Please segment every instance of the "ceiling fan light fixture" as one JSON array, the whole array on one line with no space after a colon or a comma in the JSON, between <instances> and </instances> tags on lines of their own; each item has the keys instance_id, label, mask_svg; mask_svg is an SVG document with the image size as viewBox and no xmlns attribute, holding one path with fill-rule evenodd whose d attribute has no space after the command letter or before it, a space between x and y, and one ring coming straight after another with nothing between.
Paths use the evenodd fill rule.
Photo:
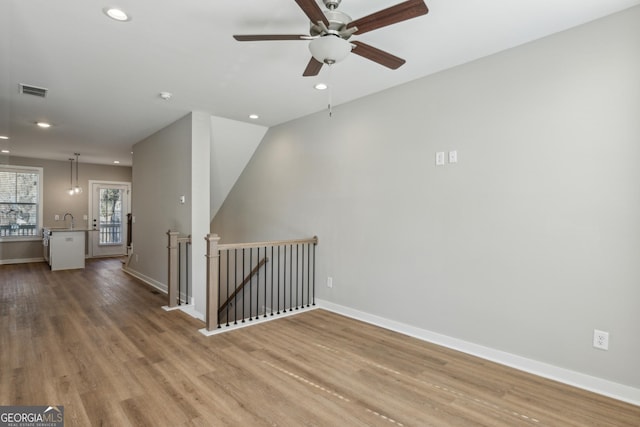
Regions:
<instances>
[{"instance_id":1,"label":"ceiling fan light fixture","mask_svg":"<svg viewBox=\"0 0 640 427\"><path fill-rule=\"evenodd\" d=\"M330 65L341 61L346 58L352 49L351 43L337 36L331 34L312 40L309 44L309 49L313 57L319 62Z\"/></svg>"}]
</instances>

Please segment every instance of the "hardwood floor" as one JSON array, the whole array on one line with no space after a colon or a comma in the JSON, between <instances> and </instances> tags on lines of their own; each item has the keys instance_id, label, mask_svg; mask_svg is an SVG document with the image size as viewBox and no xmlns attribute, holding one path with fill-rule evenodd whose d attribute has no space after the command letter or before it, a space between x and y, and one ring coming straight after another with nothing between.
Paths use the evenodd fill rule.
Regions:
<instances>
[{"instance_id":1,"label":"hardwood floor","mask_svg":"<svg viewBox=\"0 0 640 427\"><path fill-rule=\"evenodd\" d=\"M513 426L640 426L640 408L547 380L321 310L313 311L207 338L197 331L204 324L178 311L164 312L165 296L121 272L119 260L89 260L86 270L50 272L44 263L0 266L0 405L64 405L66 426Z\"/></svg>"}]
</instances>

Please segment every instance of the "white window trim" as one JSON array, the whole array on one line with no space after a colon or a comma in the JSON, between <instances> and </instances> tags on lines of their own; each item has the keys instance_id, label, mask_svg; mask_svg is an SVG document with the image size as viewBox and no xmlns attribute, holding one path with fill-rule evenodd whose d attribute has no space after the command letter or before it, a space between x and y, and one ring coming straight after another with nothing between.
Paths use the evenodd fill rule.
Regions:
<instances>
[{"instance_id":1,"label":"white window trim","mask_svg":"<svg viewBox=\"0 0 640 427\"><path fill-rule=\"evenodd\" d=\"M42 239L43 213L44 172L42 167L8 165L0 164L0 169L15 172L37 172L39 175L38 202L38 213L37 236L16 236L0 237L0 242L14 242L37 241Z\"/></svg>"}]
</instances>

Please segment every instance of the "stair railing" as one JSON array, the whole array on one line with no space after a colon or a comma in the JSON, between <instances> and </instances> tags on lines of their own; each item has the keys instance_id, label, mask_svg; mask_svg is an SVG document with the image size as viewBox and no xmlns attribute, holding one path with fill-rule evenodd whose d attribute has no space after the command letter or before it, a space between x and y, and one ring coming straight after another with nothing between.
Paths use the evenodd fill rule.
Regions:
<instances>
[{"instance_id":1,"label":"stair railing","mask_svg":"<svg viewBox=\"0 0 640 427\"><path fill-rule=\"evenodd\" d=\"M207 331L274 316L315 305L315 248L319 238L298 239L264 242L229 244L219 244L220 238L217 234L210 234L205 237L207 244L207 294L206 327Z\"/></svg>"},{"instance_id":2,"label":"stair railing","mask_svg":"<svg viewBox=\"0 0 640 427\"><path fill-rule=\"evenodd\" d=\"M258 263L244 279L236 288L227 298L225 302L221 304L218 310L218 316L220 316L233 300L237 297L240 292L244 291L246 285L251 282L252 278L258 273L262 266L263 266L270 260L266 257L262 258Z\"/></svg>"}]
</instances>

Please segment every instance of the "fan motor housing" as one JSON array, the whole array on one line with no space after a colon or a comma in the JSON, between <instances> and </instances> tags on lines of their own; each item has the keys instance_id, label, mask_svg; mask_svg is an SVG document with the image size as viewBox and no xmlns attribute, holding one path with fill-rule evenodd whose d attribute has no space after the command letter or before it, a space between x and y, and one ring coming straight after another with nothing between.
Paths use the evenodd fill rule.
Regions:
<instances>
[{"instance_id":1,"label":"fan motor housing","mask_svg":"<svg viewBox=\"0 0 640 427\"><path fill-rule=\"evenodd\" d=\"M334 10L326 10L324 13L329 23L328 27L311 22L310 29L310 36L321 36L329 34L337 35L347 40L351 34L345 34L344 30L349 23L352 22L352 18L345 13Z\"/></svg>"}]
</instances>

